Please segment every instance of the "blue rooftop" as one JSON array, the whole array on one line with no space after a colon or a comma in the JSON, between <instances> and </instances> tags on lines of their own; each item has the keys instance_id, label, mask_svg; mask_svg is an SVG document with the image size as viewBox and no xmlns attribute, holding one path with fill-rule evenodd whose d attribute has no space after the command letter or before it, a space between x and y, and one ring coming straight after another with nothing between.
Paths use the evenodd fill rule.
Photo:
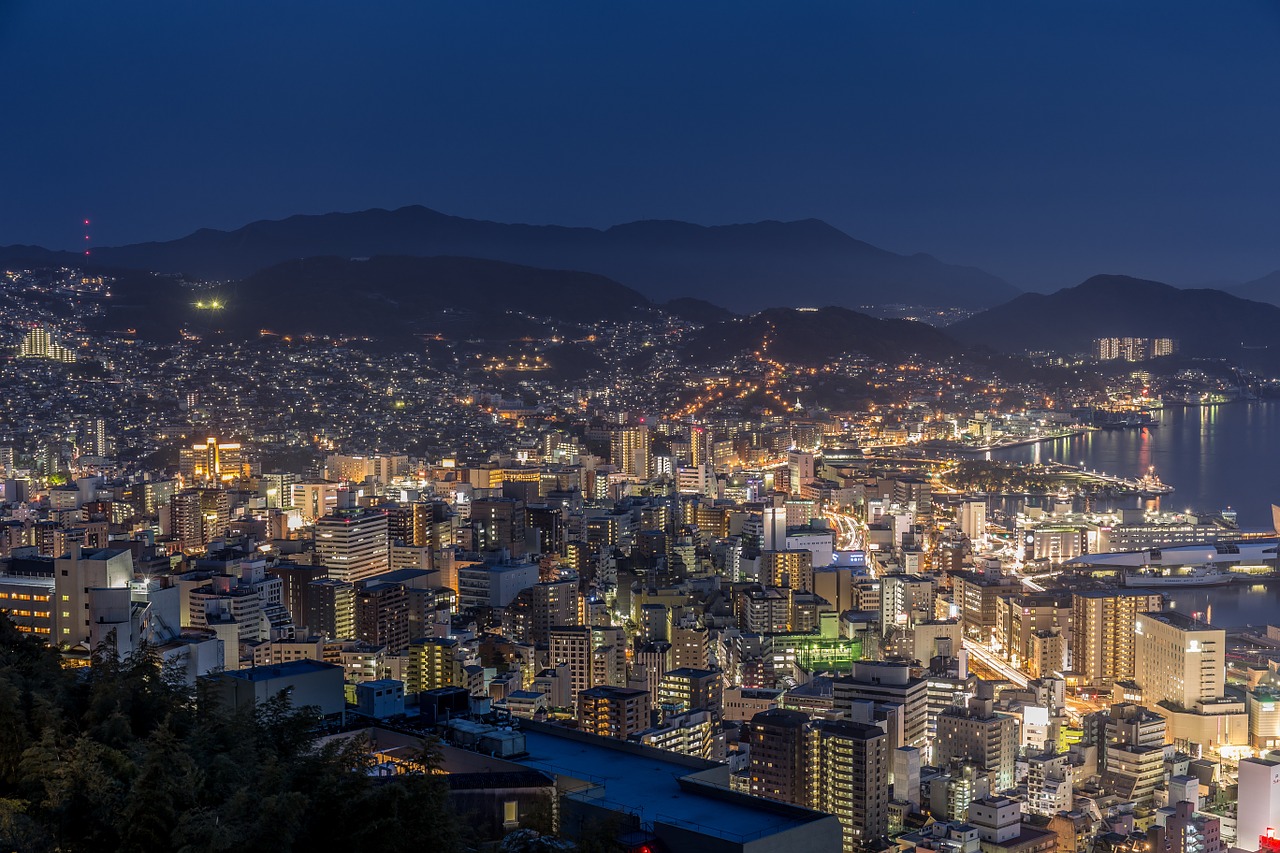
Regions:
<instances>
[{"instance_id":1,"label":"blue rooftop","mask_svg":"<svg viewBox=\"0 0 1280 853\"><path fill-rule=\"evenodd\" d=\"M727 766L675 755L668 759L658 750L575 733L555 735L535 730L536 726L522 725L528 756L511 760L546 772L578 779L603 787L602 800L636 813L643 822L659 821L679 825L690 825L700 831L731 839L766 835L801 826L824 816L810 811L806 820L801 811L758 799L758 807L746 804L752 799L726 792L726 799L681 788L680 779L718 769L727 774Z\"/></svg>"},{"instance_id":2,"label":"blue rooftop","mask_svg":"<svg viewBox=\"0 0 1280 853\"><path fill-rule=\"evenodd\" d=\"M339 666L319 661L305 659L224 672L226 676L257 682L308 674L321 671L336 669L341 670Z\"/></svg>"}]
</instances>

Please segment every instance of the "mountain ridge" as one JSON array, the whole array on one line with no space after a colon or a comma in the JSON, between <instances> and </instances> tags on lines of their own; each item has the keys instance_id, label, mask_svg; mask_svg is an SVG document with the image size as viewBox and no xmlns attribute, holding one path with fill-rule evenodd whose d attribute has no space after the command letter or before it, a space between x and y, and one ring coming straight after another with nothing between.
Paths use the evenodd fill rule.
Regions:
<instances>
[{"instance_id":1,"label":"mountain ridge","mask_svg":"<svg viewBox=\"0 0 1280 853\"><path fill-rule=\"evenodd\" d=\"M92 260L103 265L220 280L240 279L281 261L314 256L362 256L471 257L550 269L574 270L602 275L641 292L656 303L689 295L739 311L762 310L782 303L854 306L889 303L985 307L1003 302L1020 292L1011 284L977 268L943 263L928 253L898 254L857 239L819 219L777 220L709 226L669 219L640 220L603 229L557 225L532 225L457 217L417 204L391 210L378 208L349 213L297 214L281 219L259 219L233 230L202 228L178 239L94 248ZM16 253L5 248L0 257L13 257ZM62 252L65 262L78 256Z\"/></svg>"}]
</instances>

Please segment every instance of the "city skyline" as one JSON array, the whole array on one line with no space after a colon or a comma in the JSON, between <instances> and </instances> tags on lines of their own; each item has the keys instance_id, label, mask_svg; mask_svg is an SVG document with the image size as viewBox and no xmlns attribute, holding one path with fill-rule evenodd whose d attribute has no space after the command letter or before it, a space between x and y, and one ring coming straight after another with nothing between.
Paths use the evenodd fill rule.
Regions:
<instances>
[{"instance_id":1,"label":"city skyline","mask_svg":"<svg viewBox=\"0 0 1280 853\"><path fill-rule=\"evenodd\" d=\"M0 849L38 853L364 850L517 853L1280 853L1280 258L1270 233L1280 165L1267 146L1279 135L1280 6L1252 1L1212 11L1189 3L857 1L617 4L423 3L59 4L18 1L0 6L0 160L10 167L0 222Z\"/></svg>"}]
</instances>

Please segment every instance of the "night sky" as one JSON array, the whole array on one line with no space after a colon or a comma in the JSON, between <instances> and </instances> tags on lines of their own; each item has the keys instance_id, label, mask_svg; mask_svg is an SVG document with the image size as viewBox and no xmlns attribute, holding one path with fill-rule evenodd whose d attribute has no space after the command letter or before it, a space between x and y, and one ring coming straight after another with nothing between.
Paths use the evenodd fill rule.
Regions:
<instances>
[{"instance_id":1,"label":"night sky","mask_svg":"<svg viewBox=\"0 0 1280 853\"><path fill-rule=\"evenodd\" d=\"M1280 266L1280 3L1099 0L750 2L493 1L305 2L0 0L0 242L78 247L82 217L93 218L93 240L102 245L177 237L202 226L233 228L257 218L416 204L459 215L509 221L602 226L643 218L685 219L706 224L817 217L876 245L982 267L1028 289L1071 285L1096 272L1122 272L1184 284L1258 277Z\"/></svg>"}]
</instances>

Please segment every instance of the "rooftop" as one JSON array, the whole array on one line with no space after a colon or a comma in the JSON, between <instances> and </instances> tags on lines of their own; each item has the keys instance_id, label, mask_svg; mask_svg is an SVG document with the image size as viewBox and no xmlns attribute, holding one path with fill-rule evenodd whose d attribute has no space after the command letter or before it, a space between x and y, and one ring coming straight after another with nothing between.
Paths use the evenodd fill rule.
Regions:
<instances>
[{"instance_id":1,"label":"rooftop","mask_svg":"<svg viewBox=\"0 0 1280 853\"><path fill-rule=\"evenodd\" d=\"M286 678L330 670L336 670L341 672L341 667L319 661L304 659L265 666L253 667L246 669L224 672L223 676L247 680L253 682L259 682L279 678Z\"/></svg>"},{"instance_id":2,"label":"rooftop","mask_svg":"<svg viewBox=\"0 0 1280 853\"><path fill-rule=\"evenodd\" d=\"M1215 630L1211 625L1178 611L1172 610L1164 610L1142 613L1143 617L1155 620L1179 629L1183 631L1208 631Z\"/></svg>"},{"instance_id":3,"label":"rooftop","mask_svg":"<svg viewBox=\"0 0 1280 853\"><path fill-rule=\"evenodd\" d=\"M646 822L655 820L694 826L701 831L728 838L773 834L805 824L823 815L728 792L727 766L636 745L573 732L551 734L541 725L522 723L528 757L516 759L521 764L603 787L605 800L635 812ZM685 789L679 780L711 770L725 770L724 798Z\"/></svg>"}]
</instances>

